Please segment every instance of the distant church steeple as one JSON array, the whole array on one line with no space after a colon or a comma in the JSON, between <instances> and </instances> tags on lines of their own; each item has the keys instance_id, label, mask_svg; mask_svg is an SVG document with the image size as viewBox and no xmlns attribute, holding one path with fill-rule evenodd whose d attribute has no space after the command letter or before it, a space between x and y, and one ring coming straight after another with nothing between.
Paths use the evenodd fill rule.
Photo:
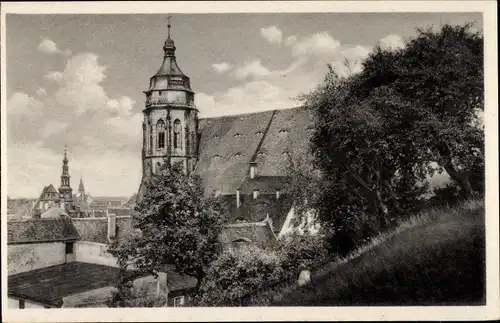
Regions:
<instances>
[{"instance_id":1,"label":"distant church steeple","mask_svg":"<svg viewBox=\"0 0 500 323\"><path fill-rule=\"evenodd\" d=\"M61 204L66 211L68 211L72 203L72 189L70 185L70 179L68 162L67 153L67 146L65 146L64 153L61 178L61 185L59 189L60 198Z\"/></svg>"},{"instance_id":2,"label":"distant church steeple","mask_svg":"<svg viewBox=\"0 0 500 323\"><path fill-rule=\"evenodd\" d=\"M181 162L184 166L185 172L190 173L195 167L198 157L197 151L198 131L198 110L194 103L194 94L190 85L190 78L184 74L177 64L175 55L176 47L171 35L171 25L169 16L168 25L168 35L163 47L164 52L162 64L159 69L150 79L148 90L143 92L146 96L146 104L144 109L143 136L142 162L143 170L143 176L139 192L145 180L158 171L159 167L165 160L170 163Z\"/></svg>"},{"instance_id":3,"label":"distant church steeple","mask_svg":"<svg viewBox=\"0 0 500 323\"><path fill-rule=\"evenodd\" d=\"M85 189L84 187L82 174L81 173L80 184L79 182L78 192L82 194L85 194Z\"/></svg>"}]
</instances>

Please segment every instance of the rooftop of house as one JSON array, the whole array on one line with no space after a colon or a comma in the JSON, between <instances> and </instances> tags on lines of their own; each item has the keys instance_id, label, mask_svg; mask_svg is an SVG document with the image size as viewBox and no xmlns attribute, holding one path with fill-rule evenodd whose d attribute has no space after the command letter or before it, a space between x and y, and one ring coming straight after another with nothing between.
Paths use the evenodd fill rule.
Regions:
<instances>
[{"instance_id":1,"label":"rooftop of house","mask_svg":"<svg viewBox=\"0 0 500 323\"><path fill-rule=\"evenodd\" d=\"M57 219L33 219L8 221L7 228L8 237L7 242L9 244L19 244L32 243L51 242L68 241L80 239L80 236L75 226L70 218L59 218Z\"/></svg>"},{"instance_id":2,"label":"rooftop of house","mask_svg":"<svg viewBox=\"0 0 500 323\"><path fill-rule=\"evenodd\" d=\"M119 268L95 264L79 262L70 262L64 264L42 268L9 276L8 279L8 295L14 297L26 299L47 305L59 307L63 304L63 297L113 285L120 272Z\"/></svg>"},{"instance_id":3,"label":"rooftop of house","mask_svg":"<svg viewBox=\"0 0 500 323\"><path fill-rule=\"evenodd\" d=\"M287 176L290 155L298 154L303 155L308 153L308 145L310 133L312 126L312 118L308 109L300 107L290 109L269 111L240 115L200 119L200 128L201 136L199 144L199 160L195 172L202 178L205 188L205 194L210 196L215 190L223 194L233 194L236 190L245 180L249 173L250 162L255 162L256 172L259 176Z\"/></svg>"},{"instance_id":4,"label":"rooftop of house","mask_svg":"<svg viewBox=\"0 0 500 323\"><path fill-rule=\"evenodd\" d=\"M170 291L186 290L192 289L196 287L198 281L195 277L187 275L181 275L175 271L174 266L170 265L164 265L163 271L167 273L167 285Z\"/></svg>"},{"instance_id":5,"label":"rooftop of house","mask_svg":"<svg viewBox=\"0 0 500 323\"><path fill-rule=\"evenodd\" d=\"M246 194L251 193L255 190L258 190L261 194L265 194L269 193L271 194L275 194L277 190L284 191L288 183L289 177L285 176L256 176L253 178L245 178L242 184L238 188L242 193Z\"/></svg>"},{"instance_id":6,"label":"rooftop of house","mask_svg":"<svg viewBox=\"0 0 500 323\"><path fill-rule=\"evenodd\" d=\"M267 222L260 223L244 223L230 224L226 226L221 235L221 239L224 244L229 244L240 241L243 241L251 243L255 243L261 246L267 246L271 245L276 241L276 237Z\"/></svg>"},{"instance_id":7,"label":"rooftop of house","mask_svg":"<svg viewBox=\"0 0 500 323\"><path fill-rule=\"evenodd\" d=\"M278 200L275 193L269 194L263 193L254 199L252 194L240 194L241 205L237 209L236 200L236 195L234 194L225 195L221 196L222 202L223 212L228 223L259 222L263 221L268 215L271 221L272 229L275 233L280 231L284 224L293 204L293 198L289 195L285 194L281 194Z\"/></svg>"}]
</instances>

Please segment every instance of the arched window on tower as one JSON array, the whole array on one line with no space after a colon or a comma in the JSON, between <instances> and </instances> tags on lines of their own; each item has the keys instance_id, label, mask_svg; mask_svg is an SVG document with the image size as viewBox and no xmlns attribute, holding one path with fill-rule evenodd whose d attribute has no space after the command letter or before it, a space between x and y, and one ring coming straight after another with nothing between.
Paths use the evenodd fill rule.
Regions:
<instances>
[{"instance_id":1,"label":"arched window on tower","mask_svg":"<svg viewBox=\"0 0 500 323\"><path fill-rule=\"evenodd\" d=\"M165 147L165 124L163 120L161 118L157 123L156 127L158 139L158 149L164 149Z\"/></svg>"},{"instance_id":2,"label":"arched window on tower","mask_svg":"<svg viewBox=\"0 0 500 323\"><path fill-rule=\"evenodd\" d=\"M181 147L181 123L179 119L176 119L174 122L174 143L174 149L177 149Z\"/></svg>"},{"instance_id":3,"label":"arched window on tower","mask_svg":"<svg viewBox=\"0 0 500 323\"><path fill-rule=\"evenodd\" d=\"M152 126L153 125L149 124L149 153L151 153L153 149L153 139Z\"/></svg>"}]
</instances>

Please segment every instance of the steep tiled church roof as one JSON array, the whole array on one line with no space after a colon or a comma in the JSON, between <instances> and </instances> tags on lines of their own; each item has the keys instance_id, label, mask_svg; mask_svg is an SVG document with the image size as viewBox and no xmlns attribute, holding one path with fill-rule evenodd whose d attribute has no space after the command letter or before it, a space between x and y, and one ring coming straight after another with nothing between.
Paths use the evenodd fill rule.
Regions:
<instances>
[{"instance_id":1,"label":"steep tiled church roof","mask_svg":"<svg viewBox=\"0 0 500 323\"><path fill-rule=\"evenodd\" d=\"M285 176L288 166L288 154L307 154L308 148L309 130L312 125L312 120L308 110L302 107L296 108L214 118L200 119L200 126L201 136L199 146L199 161L195 172L203 179L206 195L210 195L216 190L223 194L233 194L243 182L248 174L251 160L257 162L256 173L262 176Z\"/></svg>"}]
</instances>

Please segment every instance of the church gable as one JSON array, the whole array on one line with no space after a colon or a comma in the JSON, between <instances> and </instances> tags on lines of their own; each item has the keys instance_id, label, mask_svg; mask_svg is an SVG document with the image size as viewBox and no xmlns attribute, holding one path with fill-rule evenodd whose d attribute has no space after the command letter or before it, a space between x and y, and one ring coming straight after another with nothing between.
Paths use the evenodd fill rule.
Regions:
<instances>
[{"instance_id":1,"label":"church gable","mask_svg":"<svg viewBox=\"0 0 500 323\"><path fill-rule=\"evenodd\" d=\"M40 200L59 200L59 193L51 183L50 185L45 187L42 192L40 196Z\"/></svg>"}]
</instances>

